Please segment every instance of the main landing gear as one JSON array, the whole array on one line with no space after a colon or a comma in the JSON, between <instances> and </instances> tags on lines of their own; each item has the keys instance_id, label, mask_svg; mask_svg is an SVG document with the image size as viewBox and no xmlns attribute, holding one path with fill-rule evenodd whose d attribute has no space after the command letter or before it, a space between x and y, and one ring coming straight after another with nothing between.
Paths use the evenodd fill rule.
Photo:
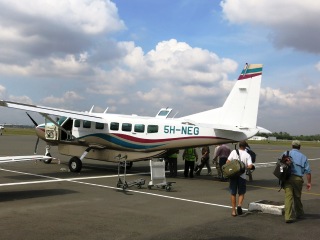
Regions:
<instances>
[{"instance_id":1,"label":"main landing gear","mask_svg":"<svg viewBox=\"0 0 320 240\"><path fill-rule=\"evenodd\" d=\"M82 167L82 161L85 157L90 151L93 148L89 147L85 150L85 151L80 158L76 157L77 156L72 157L69 161L69 164L68 164L70 172L74 172L79 173L81 171Z\"/></svg>"}]
</instances>

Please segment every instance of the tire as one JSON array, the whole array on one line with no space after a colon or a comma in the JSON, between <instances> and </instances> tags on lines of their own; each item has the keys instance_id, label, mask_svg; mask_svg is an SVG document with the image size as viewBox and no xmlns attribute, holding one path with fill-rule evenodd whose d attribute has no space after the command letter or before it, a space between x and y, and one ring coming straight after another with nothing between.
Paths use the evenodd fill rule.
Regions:
<instances>
[{"instance_id":1,"label":"tire","mask_svg":"<svg viewBox=\"0 0 320 240\"><path fill-rule=\"evenodd\" d=\"M45 164L50 164L52 160L53 159L47 159L43 161ZM48 152L45 156L51 157L51 154L49 153Z\"/></svg>"},{"instance_id":2,"label":"tire","mask_svg":"<svg viewBox=\"0 0 320 240\"><path fill-rule=\"evenodd\" d=\"M81 171L82 167L82 161L77 157L72 157L69 161L69 168L70 172L77 172L77 173Z\"/></svg>"}]
</instances>

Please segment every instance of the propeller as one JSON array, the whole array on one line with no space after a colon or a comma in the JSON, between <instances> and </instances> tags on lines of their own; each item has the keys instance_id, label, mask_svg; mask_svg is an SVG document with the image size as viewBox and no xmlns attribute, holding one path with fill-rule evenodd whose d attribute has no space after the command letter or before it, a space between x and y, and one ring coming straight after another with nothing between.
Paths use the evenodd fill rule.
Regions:
<instances>
[{"instance_id":1,"label":"propeller","mask_svg":"<svg viewBox=\"0 0 320 240\"><path fill-rule=\"evenodd\" d=\"M26 113L35 126L36 128L38 126L37 122L27 113L29 112L26 112ZM35 149L34 150L34 154L38 153L37 152L39 140L39 136L36 141Z\"/></svg>"},{"instance_id":2,"label":"propeller","mask_svg":"<svg viewBox=\"0 0 320 240\"><path fill-rule=\"evenodd\" d=\"M35 126L36 128L38 126L37 122L27 113L29 112L26 112L26 113Z\"/></svg>"}]
</instances>

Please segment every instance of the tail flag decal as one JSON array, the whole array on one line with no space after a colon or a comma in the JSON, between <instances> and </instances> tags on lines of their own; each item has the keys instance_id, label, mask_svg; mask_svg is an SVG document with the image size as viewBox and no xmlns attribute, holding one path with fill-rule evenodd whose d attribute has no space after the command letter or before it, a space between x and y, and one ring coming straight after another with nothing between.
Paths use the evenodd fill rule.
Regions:
<instances>
[{"instance_id":1,"label":"tail flag decal","mask_svg":"<svg viewBox=\"0 0 320 240\"><path fill-rule=\"evenodd\" d=\"M262 75L262 64L246 64L239 77L238 80L241 80L251 78L257 76Z\"/></svg>"}]
</instances>

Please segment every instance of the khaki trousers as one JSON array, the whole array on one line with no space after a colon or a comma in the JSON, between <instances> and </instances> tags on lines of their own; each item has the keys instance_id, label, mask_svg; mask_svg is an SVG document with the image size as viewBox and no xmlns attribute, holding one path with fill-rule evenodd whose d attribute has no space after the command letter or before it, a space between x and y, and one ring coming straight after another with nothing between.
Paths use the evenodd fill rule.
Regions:
<instances>
[{"instance_id":1,"label":"khaki trousers","mask_svg":"<svg viewBox=\"0 0 320 240\"><path fill-rule=\"evenodd\" d=\"M285 220L295 220L295 218L298 218L304 214L303 206L301 201L301 197L303 184L303 178L299 176L291 175L289 179L285 182L284 186L285 194Z\"/></svg>"}]
</instances>

